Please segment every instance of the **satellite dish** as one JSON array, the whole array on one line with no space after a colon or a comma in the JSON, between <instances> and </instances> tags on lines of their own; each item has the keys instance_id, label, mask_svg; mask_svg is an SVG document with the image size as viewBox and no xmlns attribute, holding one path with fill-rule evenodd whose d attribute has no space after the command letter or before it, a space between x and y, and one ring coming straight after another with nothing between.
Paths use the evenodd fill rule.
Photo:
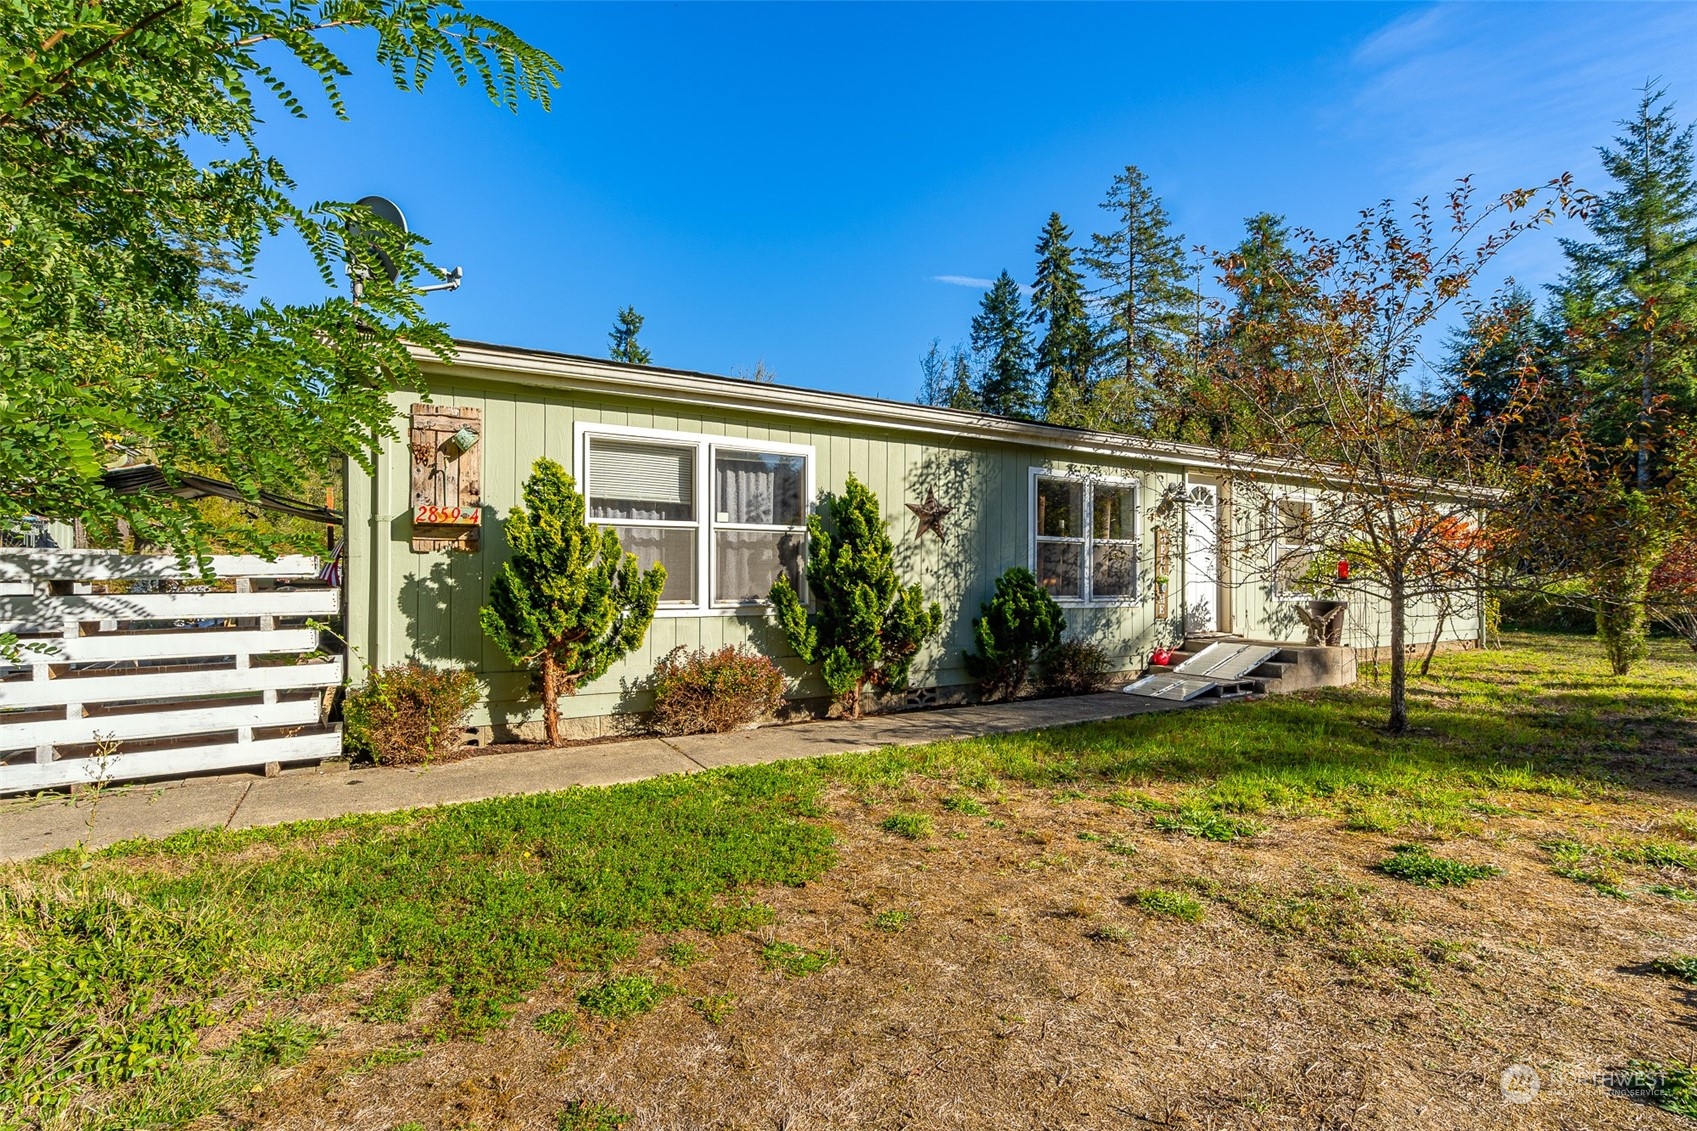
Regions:
<instances>
[{"instance_id":1,"label":"satellite dish","mask_svg":"<svg viewBox=\"0 0 1697 1131\"><path fill-rule=\"evenodd\" d=\"M364 239L358 222L349 221L347 235L348 272L353 282L354 299L357 304L363 297L364 284L371 274L359 263L353 249L364 243L366 252L375 260L391 283L397 282L400 270L392 257L380 247ZM406 234L409 230L404 214L395 203L382 196L368 195L355 202L359 206L366 208L377 218ZM457 266L446 272L431 265L430 269L443 279L443 283L416 288L418 294L457 289L463 281L463 270Z\"/></svg>"},{"instance_id":2,"label":"satellite dish","mask_svg":"<svg viewBox=\"0 0 1697 1131\"><path fill-rule=\"evenodd\" d=\"M366 208L376 217L404 233L408 232L408 226L404 215L396 204L382 196L369 195L358 200L355 204ZM399 271L391 256L374 244L367 244L367 248L382 268L391 283L397 280ZM361 232L358 223L350 223L348 233L350 249L360 242Z\"/></svg>"}]
</instances>

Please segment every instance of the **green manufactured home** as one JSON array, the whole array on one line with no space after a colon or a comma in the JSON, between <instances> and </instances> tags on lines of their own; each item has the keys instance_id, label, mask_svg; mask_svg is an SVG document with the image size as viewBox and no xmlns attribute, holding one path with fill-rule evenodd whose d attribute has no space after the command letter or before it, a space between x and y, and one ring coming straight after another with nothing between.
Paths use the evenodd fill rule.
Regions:
<instances>
[{"instance_id":1,"label":"green manufactured home","mask_svg":"<svg viewBox=\"0 0 1697 1131\"><path fill-rule=\"evenodd\" d=\"M674 648L747 643L775 658L796 678L796 699L818 700L824 687L790 652L763 599L779 569L798 579L806 551L805 514L854 475L882 502L901 569L945 610L945 632L916 658L908 703L963 698L972 685L960 655L971 643L971 621L1005 569L1030 566L1066 610L1070 634L1099 643L1122 672L1139 671L1155 646L1215 632L1297 643L1306 635L1295 608L1308 598L1287 581L1314 557L1294 521L1261 538L1268 517L1232 503L1232 484L1218 451L938 408L464 341L452 366L424 360L429 398L395 397L401 439L387 443L372 473L349 467L347 611L348 639L366 663L379 666L412 658L471 667L488 688L473 723L523 734L540 715L526 673L518 672L479 628L478 611L504 552L499 522L516 504L532 461L546 455L570 469L589 500L591 517L618 528L624 547L668 567L663 601L643 647L561 706L579 736L609 733L646 706L645 684L657 660ZM1383 606L1352 595L1343 643L1377 649L1387 636ZM1476 601L1440 626L1446 641L1474 641L1481 629ZM1282 512L1297 516L1323 486L1291 480ZM1409 638L1424 643L1440 625L1434 609L1416 609Z\"/></svg>"}]
</instances>

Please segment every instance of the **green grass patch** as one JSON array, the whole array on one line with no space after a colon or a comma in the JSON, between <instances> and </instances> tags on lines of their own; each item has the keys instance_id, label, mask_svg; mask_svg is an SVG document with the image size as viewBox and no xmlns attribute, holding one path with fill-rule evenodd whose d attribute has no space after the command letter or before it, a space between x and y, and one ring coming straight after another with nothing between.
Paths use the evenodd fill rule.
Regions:
<instances>
[{"instance_id":1,"label":"green grass patch","mask_svg":"<svg viewBox=\"0 0 1697 1131\"><path fill-rule=\"evenodd\" d=\"M907 911L896 909L887 909L876 913L871 918L872 925L878 930L890 933L898 933L904 930L913 920L913 914Z\"/></svg>"},{"instance_id":2,"label":"green grass patch","mask_svg":"<svg viewBox=\"0 0 1697 1131\"><path fill-rule=\"evenodd\" d=\"M1164 889L1154 888L1136 892L1132 898L1136 906L1151 914L1170 916L1189 923L1199 922L1204 916L1204 908L1195 898L1185 893Z\"/></svg>"},{"instance_id":3,"label":"green grass patch","mask_svg":"<svg viewBox=\"0 0 1697 1131\"><path fill-rule=\"evenodd\" d=\"M1697 956L1671 956L1653 961L1650 966L1654 972L1679 979L1689 984L1697 985Z\"/></svg>"},{"instance_id":4,"label":"green grass patch","mask_svg":"<svg viewBox=\"0 0 1697 1131\"><path fill-rule=\"evenodd\" d=\"M1167 813L1157 813L1153 818L1154 825L1159 831L1181 834L1224 843L1253 837L1265 831L1264 827L1254 822L1217 810L1195 806L1186 806Z\"/></svg>"},{"instance_id":5,"label":"green grass patch","mask_svg":"<svg viewBox=\"0 0 1697 1131\"><path fill-rule=\"evenodd\" d=\"M716 1026L723 1025L734 1014L737 1000L736 995L728 993L708 995L695 999L690 1006L710 1024Z\"/></svg>"},{"instance_id":6,"label":"green grass patch","mask_svg":"<svg viewBox=\"0 0 1697 1131\"><path fill-rule=\"evenodd\" d=\"M552 1038L563 1047L570 1047L582 1039L577 1017L574 1011L569 1009L555 1009L543 1013L534 1018L533 1025L537 1030Z\"/></svg>"},{"instance_id":7,"label":"green grass patch","mask_svg":"<svg viewBox=\"0 0 1697 1131\"><path fill-rule=\"evenodd\" d=\"M830 950L812 950L787 942L774 940L764 945L761 952L762 961L770 968L780 971L790 977L803 977L825 970L836 963L836 955Z\"/></svg>"},{"instance_id":8,"label":"green grass patch","mask_svg":"<svg viewBox=\"0 0 1697 1131\"><path fill-rule=\"evenodd\" d=\"M1394 847L1391 856L1376 866L1378 871L1403 881L1426 887L1464 886L1477 880L1500 875L1502 870L1495 865L1471 863L1434 855L1425 845L1403 844Z\"/></svg>"},{"instance_id":9,"label":"green grass patch","mask_svg":"<svg viewBox=\"0 0 1697 1131\"><path fill-rule=\"evenodd\" d=\"M930 815L908 812L897 812L889 815L882 821L880 827L887 831L911 840L929 839L934 834L934 825Z\"/></svg>"},{"instance_id":10,"label":"green grass patch","mask_svg":"<svg viewBox=\"0 0 1697 1131\"><path fill-rule=\"evenodd\" d=\"M1640 1093L1657 1106L1671 1113L1697 1119L1697 1066L1689 1062L1660 1062L1632 1061L1629 1065L1626 1088Z\"/></svg>"},{"instance_id":11,"label":"green grass patch","mask_svg":"<svg viewBox=\"0 0 1697 1131\"><path fill-rule=\"evenodd\" d=\"M989 812L988 807L970 795L957 793L945 797L941 803L943 810L967 816L980 817L987 816Z\"/></svg>"},{"instance_id":12,"label":"green grass patch","mask_svg":"<svg viewBox=\"0 0 1697 1131\"><path fill-rule=\"evenodd\" d=\"M670 964L676 967L687 969L700 961L702 956L699 947L686 942L674 941L663 946L660 951L661 957Z\"/></svg>"},{"instance_id":13,"label":"green grass patch","mask_svg":"<svg viewBox=\"0 0 1697 1131\"><path fill-rule=\"evenodd\" d=\"M648 975L632 974L613 976L597 981L578 993L577 1002L585 1011L610 1020L625 1020L652 1011L668 992L668 988Z\"/></svg>"}]
</instances>

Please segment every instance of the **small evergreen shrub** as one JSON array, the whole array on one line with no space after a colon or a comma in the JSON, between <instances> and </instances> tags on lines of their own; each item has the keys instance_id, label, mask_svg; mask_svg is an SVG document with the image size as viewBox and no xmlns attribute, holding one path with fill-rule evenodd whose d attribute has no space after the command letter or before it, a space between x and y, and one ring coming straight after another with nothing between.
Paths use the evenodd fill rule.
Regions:
<instances>
[{"instance_id":1,"label":"small evergreen shrub","mask_svg":"<svg viewBox=\"0 0 1697 1131\"><path fill-rule=\"evenodd\" d=\"M590 522L584 497L561 465L544 457L535 461L522 490L525 505L510 511L502 526L510 557L500 565L479 616L484 631L514 663L536 675L548 745L562 745L559 700L605 674L612 664L642 645L666 580L662 564L639 570L636 554L623 551L615 528Z\"/></svg>"},{"instance_id":2,"label":"small evergreen shrub","mask_svg":"<svg viewBox=\"0 0 1697 1131\"><path fill-rule=\"evenodd\" d=\"M420 764L450 757L460 750L465 715L477 701L477 687L472 672L457 668L439 668L414 660L372 671L363 686L347 695L343 709L346 737L350 748L386 765Z\"/></svg>"},{"instance_id":3,"label":"small evergreen shrub","mask_svg":"<svg viewBox=\"0 0 1697 1131\"><path fill-rule=\"evenodd\" d=\"M651 724L660 734L675 735L725 732L766 719L782 705L785 680L782 670L770 659L743 647L728 646L715 650L676 648L659 662L655 670L655 698Z\"/></svg>"},{"instance_id":4,"label":"small evergreen shrub","mask_svg":"<svg viewBox=\"0 0 1697 1131\"><path fill-rule=\"evenodd\" d=\"M1014 698L1024 689L1031 666L1042 653L1058 644L1065 627L1064 612L1028 568L1014 567L997 579L993 598L981 606L981 615L972 621L976 652L963 653L968 672L978 680L987 698Z\"/></svg>"},{"instance_id":5,"label":"small evergreen shrub","mask_svg":"<svg viewBox=\"0 0 1697 1131\"><path fill-rule=\"evenodd\" d=\"M818 666L834 702L848 717L859 718L869 691L905 691L914 654L942 628L942 612L938 602L925 603L921 585L904 583L895 564L894 548L877 497L851 474L841 496L825 496L820 512L808 516L809 552L805 575L812 608L804 604L786 574L779 574L770 592L773 611L791 646L805 663Z\"/></svg>"}]
</instances>

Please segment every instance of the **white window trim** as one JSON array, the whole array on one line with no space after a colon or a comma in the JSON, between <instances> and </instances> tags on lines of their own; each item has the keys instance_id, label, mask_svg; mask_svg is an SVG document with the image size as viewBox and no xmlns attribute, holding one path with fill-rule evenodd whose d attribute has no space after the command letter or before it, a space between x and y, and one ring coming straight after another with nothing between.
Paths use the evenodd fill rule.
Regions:
<instances>
[{"instance_id":1,"label":"white window trim","mask_svg":"<svg viewBox=\"0 0 1697 1131\"><path fill-rule=\"evenodd\" d=\"M696 551L697 600L693 605L660 605L654 616L661 619L766 615L772 606L768 600L733 603L715 603L712 598L715 586L714 534L715 530L796 531L803 535L802 600L807 600L805 570L807 553L805 521L816 497L816 450L812 445L580 421L574 423L573 467L579 488L587 500L591 485L588 480L588 440L596 436L650 441L695 449L694 471L699 501L696 521L656 521L640 524L697 530ZM755 524L718 522L712 467L715 453L718 449L804 456L803 526L782 528Z\"/></svg>"},{"instance_id":2,"label":"white window trim","mask_svg":"<svg viewBox=\"0 0 1697 1131\"><path fill-rule=\"evenodd\" d=\"M1317 556L1323 547L1309 543L1284 542L1281 537L1282 523L1279 513L1280 504L1286 502L1305 502L1310 508L1309 524L1311 533L1317 519L1319 503L1310 493L1303 491L1286 491L1269 498L1267 517L1271 535L1267 538L1269 558L1269 576L1272 599L1278 602L1304 602L1312 599L1312 595L1298 591L1282 589L1280 578L1280 563L1284 552L1292 550L1304 551Z\"/></svg>"},{"instance_id":3,"label":"white window trim","mask_svg":"<svg viewBox=\"0 0 1697 1131\"><path fill-rule=\"evenodd\" d=\"M1084 536L1080 538L1044 537L1044 541L1073 542L1081 546L1081 595L1076 597L1050 594L1063 607L1094 608L1133 606L1140 601L1142 574L1142 541L1141 502L1143 487L1142 479L1085 474L1035 466L1028 472L1028 568L1036 576L1038 544L1037 520L1038 480L1047 479L1079 484L1083 487L1082 498ZM1094 489L1096 485L1130 488L1133 492L1132 517L1133 527L1132 538L1103 540L1112 544L1130 544L1133 553L1131 586L1128 594L1097 598L1092 593L1092 550L1096 541L1094 534Z\"/></svg>"}]
</instances>

